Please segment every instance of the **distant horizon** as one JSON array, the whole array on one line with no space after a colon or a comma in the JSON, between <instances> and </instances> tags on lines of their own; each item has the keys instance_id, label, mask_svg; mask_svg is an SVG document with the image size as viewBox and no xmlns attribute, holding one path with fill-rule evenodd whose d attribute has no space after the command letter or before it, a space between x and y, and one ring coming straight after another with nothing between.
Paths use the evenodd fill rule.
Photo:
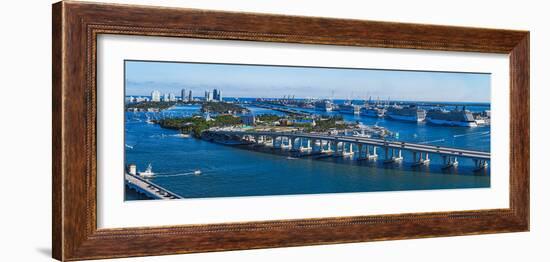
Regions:
<instances>
[{"instance_id":1,"label":"distant horizon","mask_svg":"<svg viewBox=\"0 0 550 262\"><path fill-rule=\"evenodd\" d=\"M489 102L478 101L480 102L474 101L438 101L404 100L397 100L389 99L390 102L411 102L442 103L457 103L480 104L490 104L490 100ZM260 97L230 97L224 96L222 100L231 99L257 99ZM151 97L151 94L145 95L126 94L125 97ZM270 100L283 99L283 97L276 98L262 97L262 99ZM181 92L168 92L176 95L176 98L181 98L181 95L177 95ZM346 98L333 98L335 99L327 98L330 100L349 100ZM303 98L295 97L294 100L306 100L312 98ZM356 101L369 100L367 99L351 99L351 101ZM193 98L204 98L204 96L194 96L193 94ZM388 101L388 99L380 99L379 101L383 102ZM371 101L376 101L379 99L372 98ZM165 94L161 92L161 97ZM188 89L185 90L188 92ZM204 91L201 92L204 93ZM224 102L226 101L221 101Z\"/></svg>"},{"instance_id":2,"label":"distant horizon","mask_svg":"<svg viewBox=\"0 0 550 262\"><path fill-rule=\"evenodd\" d=\"M125 61L125 93L129 96L149 96L153 90L158 90L161 94L172 93L179 97L181 89L192 90L195 97L203 97L204 91L221 90L224 97L279 99L293 95L298 99L368 100L369 96L375 101L379 96L381 101L386 101L388 97L393 101L463 103L490 103L490 74L482 73L416 71L370 69L334 68L266 65L217 64L177 62L134 61Z\"/></svg>"}]
</instances>

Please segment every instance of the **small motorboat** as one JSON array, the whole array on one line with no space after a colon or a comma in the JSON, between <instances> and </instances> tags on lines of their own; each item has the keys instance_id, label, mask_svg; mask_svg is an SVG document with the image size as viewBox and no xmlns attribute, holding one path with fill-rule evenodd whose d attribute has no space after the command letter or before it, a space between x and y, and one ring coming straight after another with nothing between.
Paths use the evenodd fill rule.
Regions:
<instances>
[{"instance_id":1,"label":"small motorboat","mask_svg":"<svg viewBox=\"0 0 550 262\"><path fill-rule=\"evenodd\" d=\"M152 166L153 165L149 164L145 171L137 173L141 176L144 177L151 177L155 175L152 171Z\"/></svg>"}]
</instances>

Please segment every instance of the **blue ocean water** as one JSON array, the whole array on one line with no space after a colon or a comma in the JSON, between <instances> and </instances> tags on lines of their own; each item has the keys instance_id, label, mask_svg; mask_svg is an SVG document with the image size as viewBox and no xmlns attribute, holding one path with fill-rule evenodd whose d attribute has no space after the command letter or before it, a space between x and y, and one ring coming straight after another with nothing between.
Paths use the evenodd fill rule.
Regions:
<instances>
[{"instance_id":1,"label":"blue ocean water","mask_svg":"<svg viewBox=\"0 0 550 262\"><path fill-rule=\"evenodd\" d=\"M433 156L429 167L414 168L406 161L400 164L384 165L379 162L365 161L356 161L346 158L331 158L315 159L311 157L288 157L289 152L267 153L213 143L193 138L185 138L178 135L178 131L163 129L156 125L146 123L147 117L156 117L151 113L138 113L126 112L125 139L125 164L135 163L139 170L144 170L149 163L153 166L153 171L157 174L152 181L186 198L249 196L354 192L438 189L473 188L490 187L490 169L483 172L473 172L473 161L459 158L460 163L457 169L441 170L441 161L437 156ZM359 122L369 125L377 124L399 134L397 140L486 151L490 151L490 127L478 127L474 128L437 126L421 123L412 123L350 115L343 115L346 120ZM199 111L199 106L179 106L161 113L165 117L191 115ZM276 111L254 107L249 107L254 114L270 113L275 114L283 114ZM137 195L127 192L126 200L141 199ZM489 109L484 104L475 108L467 108L473 111ZM196 170L202 170L202 175L191 174Z\"/></svg>"}]
</instances>

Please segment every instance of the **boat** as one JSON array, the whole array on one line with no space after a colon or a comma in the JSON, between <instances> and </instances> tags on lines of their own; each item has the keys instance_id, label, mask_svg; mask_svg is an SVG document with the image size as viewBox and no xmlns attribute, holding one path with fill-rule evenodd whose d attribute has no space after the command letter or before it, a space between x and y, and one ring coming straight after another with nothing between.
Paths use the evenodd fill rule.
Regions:
<instances>
[{"instance_id":1,"label":"boat","mask_svg":"<svg viewBox=\"0 0 550 262\"><path fill-rule=\"evenodd\" d=\"M418 107L413 105L411 106L401 106L395 105L393 106L388 108L386 112L386 115L390 118L396 120L408 121L417 122L421 122L425 120L426 116L426 110L418 108Z\"/></svg>"},{"instance_id":2,"label":"boat","mask_svg":"<svg viewBox=\"0 0 550 262\"><path fill-rule=\"evenodd\" d=\"M345 114L359 114L360 110L360 107L356 105L354 105L348 100L343 104L338 106L339 112Z\"/></svg>"},{"instance_id":3,"label":"boat","mask_svg":"<svg viewBox=\"0 0 550 262\"><path fill-rule=\"evenodd\" d=\"M151 119L149 115L147 115L147 118L146 123L149 124L154 124L155 122Z\"/></svg>"},{"instance_id":4,"label":"boat","mask_svg":"<svg viewBox=\"0 0 550 262\"><path fill-rule=\"evenodd\" d=\"M201 170L196 170L192 173L195 175L201 175L202 174Z\"/></svg>"},{"instance_id":5,"label":"boat","mask_svg":"<svg viewBox=\"0 0 550 262\"><path fill-rule=\"evenodd\" d=\"M326 112L330 112L332 111L334 106L332 102L329 100L322 100L315 102L315 110L320 111Z\"/></svg>"},{"instance_id":6,"label":"boat","mask_svg":"<svg viewBox=\"0 0 550 262\"><path fill-rule=\"evenodd\" d=\"M433 109L428 111L426 117L426 121L429 123L439 125L457 126L470 127L476 127L478 124L474 118L471 112L467 110L463 106L462 110L455 108L454 110L450 111L442 109Z\"/></svg>"},{"instance_id":7,"label":"boat","mask_svg":"<svg viewBox=\"0 0 550 262\"><path fill-rule=\"evenodd\" d=\"M188 138L192 136L188 133L178 133L180 134L176 134L175 136L183 138Z\"/></svg>"},{"instance_id":8,"label":"boat","mask_svg":"<svg viewBox=\"0 0 550 262\"><path fill-rule=\"evenodd\" d=\"M145 171L137 173L141 176L144 177L151 177L155 175L156 174L152 172L152 166L149 162L148 166Z\"/></svg>"},{"instance_id":9,"label":"boat","mask_svg":"<svg viewBox=\"0 0 550 262\"><path fill-rule=\"evenodd\" d=\"M381 107L369 106L370 107L365 107L361 108L359 114L362 116L372 117L381 118L385 116L386 111L385 109Z\"/></svg>"}]
</instances>

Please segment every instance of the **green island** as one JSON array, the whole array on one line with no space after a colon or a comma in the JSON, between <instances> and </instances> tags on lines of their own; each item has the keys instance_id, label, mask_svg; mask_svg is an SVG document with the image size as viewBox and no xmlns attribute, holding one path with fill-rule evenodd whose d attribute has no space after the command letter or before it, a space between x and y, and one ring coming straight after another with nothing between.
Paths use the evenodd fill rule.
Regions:
<instances>
[{"instance_id":1,"label":"green island","mask_svg":"<svg viewBox=\"0 0 550 262\"><path fill-rule=\"evenodd\" d=\"M220 115L214 118L208 120L201 116L196 115L198 116L179 118L168 118L155 121L157 123L163 128L178 130L184 133L191 133L196 137L200 137L202 132L203 131L213 127L223 127L241 125L241 119L238 117L230 115Z\"/></svg>"},{"instance_id":2,"label":"green island","mask_svg":"<svg viewBox=\"0 0 550 262\"><path fill-rule=\"evenodd\" d=\"M169 108L177 104L177 102L173 101L172 102L164 101L145 101L141 102L131 103L124 106L126 110L146 111L150 109L160 110L164 110Z\"/></svg>"},{"instance_id":3,"label":"green island","mask_svg":"<svg viewBox=\"0 0 550 262\"><path fill-rule=\"evenodd\" d=\"M230 103L224 102L203 102L201 108L201 112L206 112L220 114L229 114L244 113L248 113L251 111L237 104Z\"/></svg>"}]
</instances>

